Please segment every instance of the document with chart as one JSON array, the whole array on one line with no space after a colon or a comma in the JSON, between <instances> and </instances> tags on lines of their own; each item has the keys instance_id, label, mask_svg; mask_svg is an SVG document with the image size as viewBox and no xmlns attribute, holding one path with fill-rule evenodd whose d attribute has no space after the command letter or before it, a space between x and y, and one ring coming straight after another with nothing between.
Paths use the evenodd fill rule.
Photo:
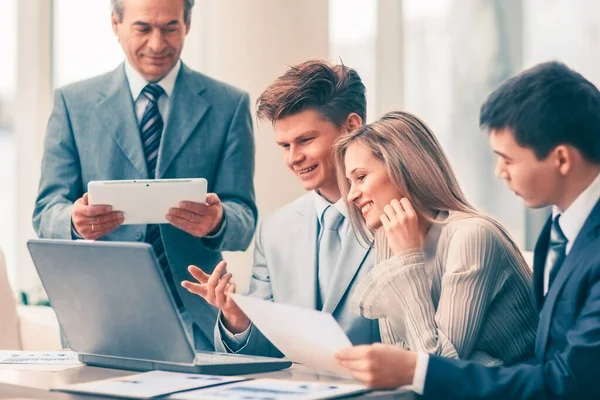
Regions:
<instances>
[{"instance_id":1,"label":"document with chart","mask_svg":"<svg viewBox=\"0 0 600 400\"><path fill-rule=\"evenodd\" d=\"M211 388L191 391L175 394L168 397L169 400L217 399L234 399L253 400L276 399L308 399L310 400L334 398L362 393L369 390L363 386L356 384L345 384L283 380L267 379L257 379Z\"/></svg>"},{"instance_id":2,"label":"document with chart","mask_svg":"<svg viewBox=\"0 0 600 400\"><path fill-rule=\"evenodd\" d=\"M70 385L53 388L53 390L68 392L125 398L143 399L170 394L187 390L207 387L244 380L247 378L241 377L218 376L155 371L150 372L109 379Z\"/></svg>"}]
</instances>

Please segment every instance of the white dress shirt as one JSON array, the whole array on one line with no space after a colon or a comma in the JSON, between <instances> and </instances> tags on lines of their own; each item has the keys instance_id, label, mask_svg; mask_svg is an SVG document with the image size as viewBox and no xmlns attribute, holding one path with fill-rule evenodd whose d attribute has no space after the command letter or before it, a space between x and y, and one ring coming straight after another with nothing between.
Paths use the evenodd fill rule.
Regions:
<instances>
[{"instance_id":1,"label":"white dress shirt","mask_svg":"<svg viewBox=\"0 0 600 400\"><path fill-rule=\"evenodd\" d=\"M576 238L592 210L600 198L600 173L594 180L576 199L564 212L555 206L553 209L553 218L557 215L562 214L559 224L564 234L567 239L566 254L568 254ZM429 353L419 352L412 384L412 390L418 394L423 396L429 358ZM544 294L547 293L550 268L544 269Z\"/></svg>"},{"instance_id":2,"label":"white dress shirt","mask_svg":"<svg viewBox=\"0 0 600 400\"><path fill-rule=\"evenodd\" d=\"M148 83L126 60L125 65L125 72L135 106L135 111L138 123L138 126L142 118L146 107L149 101L147 97L142 95L142 91ZM165 125L169 114L170 99L172 96L177 76L181 68L181 61L179 60L169 73L159 81L155 83L162 87L166 94L159 97L158 102L159 111Z\"/></svg>"},{"instance_id":3,"label":"white dress shirt","mask_svg":"<svg viewBox=\"0 0 600 400\"><path fill-rule=\"evenodd\" d=\"M568 255L573 244L593 208L600 198L600 173L594 180L576 199L566 210L562 210L556 206L553 207L552 214L553 219L560 215L559 225L567 240L565 255ZM551 269L551 265L544 270L544 295L547 293Z\"/></svg>"}]
</instances>

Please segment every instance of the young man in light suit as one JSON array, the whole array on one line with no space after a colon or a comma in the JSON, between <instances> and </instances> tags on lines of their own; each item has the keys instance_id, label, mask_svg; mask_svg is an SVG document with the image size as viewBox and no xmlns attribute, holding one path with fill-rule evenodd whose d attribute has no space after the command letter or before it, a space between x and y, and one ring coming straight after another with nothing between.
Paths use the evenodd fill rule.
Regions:
<instances>
[{"instance_id":1,"label":"young man in light suit","mask_svg":"<svg viewBox=\"0 0 600 400\"><path fill-rule=\"evenodd\" d=\"M191 70L179 60L188 29L194 0L112 0L112 27L124 50L126 61L112 72L58 89L55 94L53 111L48 123L39 192L33 217L34 228L40 237L66 239L77 238L128 241L145 241L152 244L178 307L198 349L213 350L213 331L217 313L215 308L191 295L176 283L186 278L188 264L197 264L210 273L221 258L221 251L245 250L252 239L257 215L253 187L254 147L248 94ZM121 226L124 216L108 207L89 206L86 190L88 182L95 180L163 178L201 178L207 178L210 192L206 205L184 202L168 213L169 224L144 226L138 225Z\"/></svg>"},{"instance_id":2,"label":"young man in light suit","mask_svg":"<svg viewBox=\"0 0 600 400\"><path fill-rule=\"evenodd\" d=\"M579 74L560 63L552 62L536 66L507 81L491 95L481 109L480 124L488 130L491 147L498 156L497 173L529 207L553 206L553 211L541 233L535 249L534 268L534 295L539 311L539 320L534 359L513 366L489 368L473 363L419 354L382 345L355 347L342 352L338 355L341 364L351 370L353 375L373 387L386 388L410 384L426 398L463 399L569 399L598 398L600 389L600 94L596 87Z\"/></svg>"},{"instance_id":3,"label":"young man in light suit","mask_svg":"<svg viewBox=\"0 0 600 400\"><path fill-rule=\"evenodd\" d=\"M306 190L310 192L266 217L257 230L250 294L264 299L323 311L331 313L354 344L372 343L380 340L377 322L354 315L349 302L354 286L372 269L374 259L371 249L360 244L354 234L336 180L336 173L332 155L332 144L341 134L358 128L366 118L365 87L356 71L342 65L333 66L321 61L309 61L293 67L271 84L258 99L258 117L273 122L276 141L283 151L286 164ZM221 310L220 318L215 328L215 344L217 351L281 357L281 353L268 341L231 299L229 294L235 291L235 285L229 283L232 275L225 272L226 263L222 262L210 276L192 266L189 271L200 283L182 282L187 289L201 296Z\"/></svg>"}]
</instances>

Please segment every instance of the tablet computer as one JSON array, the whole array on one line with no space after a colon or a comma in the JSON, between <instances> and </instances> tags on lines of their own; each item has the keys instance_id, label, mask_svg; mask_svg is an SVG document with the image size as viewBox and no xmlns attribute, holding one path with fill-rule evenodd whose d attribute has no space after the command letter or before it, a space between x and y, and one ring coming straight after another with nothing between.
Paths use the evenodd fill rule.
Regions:
<instances>
[{"instance_id":1,"label":"tablet computer","mask_svg":"<svg viewBox=\"0 0 600 400\"><path fill-rule=\"evenodd\" d=\"M190 178L188 179L129 180L93 181L88 182L88 200L90 205L110 205L116 211L124 212L124 224L156 224L169 223L165 216L171 207L178 207L181 201L188 201L205 204L207 191L207 181L203 178Z\"/></svg>"}]
</instances>

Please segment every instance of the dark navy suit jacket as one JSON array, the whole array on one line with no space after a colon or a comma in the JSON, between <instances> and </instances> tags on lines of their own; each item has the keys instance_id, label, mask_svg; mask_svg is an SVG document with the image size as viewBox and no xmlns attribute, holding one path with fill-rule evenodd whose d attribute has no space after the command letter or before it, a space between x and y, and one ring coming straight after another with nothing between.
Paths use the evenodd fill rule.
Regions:
<instances>
[{"instance_id":1,"label":"dark navy suit jacket","mask_svg":"<svg viewBox=\"0 0 600 400\"><path fill-rule=\"evenodd\" d=\"M528 362L507 367L486 367L470 362L447 359L435 356L430 357L425 383L424 398L463 399L569 399L600 398L600 201L598 201L584 224L545 298L543 294L543 274L549 239L551 220L547 222L536 245L534 259L534 294L539 311L539 321L535 351L536 358Z\"/></svg>"}]
</instances>

